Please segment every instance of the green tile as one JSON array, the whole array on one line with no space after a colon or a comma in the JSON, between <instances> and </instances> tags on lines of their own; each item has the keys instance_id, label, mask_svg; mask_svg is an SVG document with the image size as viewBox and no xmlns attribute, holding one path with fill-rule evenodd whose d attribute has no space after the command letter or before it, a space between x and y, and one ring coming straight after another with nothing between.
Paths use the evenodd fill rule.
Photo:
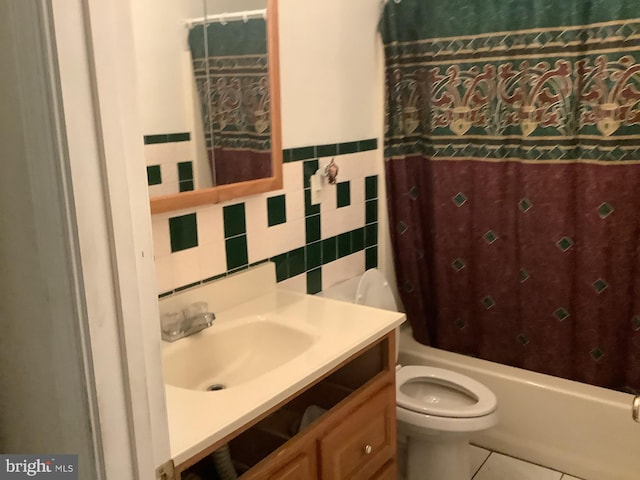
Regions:
<instances>
[{"instance_id":1,"label":"green tile","mask_svg":"<svg viewBox=\"0 0 640 480\"><path fill-rule=\"evenodd\" d=\"M178 286L175 290L175 294L176 293L192 288L201 284L201 282L195 282L193 283L179 287Z\"/></svg>"},{"instance_id":2,"label":"green tile","mask_svg":"<svg viewBox=\"0 0 640 480\"><path fill-rule=\"evenodd\" d=\"M317 268L317 269L307 272L306 278L307 280L307 294L315 294L319 293L322 289L322 279L321 268Z\"/></svg>"},{"instance_id":3,"label":"green tile","mask_svg":"<svg viewBox=\"0 0 640 480\"><path fill-rule=\"evenodd\" d=\"M306 270L310 270L314 268L318 267L322 265L322 242L318 241L319 242L310 243L305 247L306 249L305 257L306 265Z\"/></svg>"},{"instance_id":4,"label":"green tile","mask_svg":"<svg viewBox=\"0 0 640 480\"><path fill-rule=\"evenodd\" d=\"M291 154L291 161L296 161L310 159L316 157L316 151L314 146L307 147L301 147L292 149Z\"/></svg>"},{"instance_id":5,"label":"green tile","mask_svg":"<svg viewBox=\"0 0 640 480\"><path fill-rule=\"evenodd\" d=\"M171 291L165 292L158 295L158 298L164 298L173 294L174 292L172 289Z\"/></svg>"},{"instance_id":6,"label":"green tile","mask_svg":"<svg viewBox=\"0 0 640 480\"><path fill-rule=\"evenodd\" d=\"M321 236L321 228L320 215L313 215L305 218L305 227L306 243L314 242L320 240Z\"/></svg>"},{"instance_id":7,"label":"green tile","mask_svg":"<svg viewBox=\"0 0 640 480\"><path fill-rule=\"evenodd\" d=\"M268 222L268 227L281 224L286 222L286 204L285 195L276 196L267 198Z\"/></svg>"},{"instance_id":8,"label":"green tile","mask_svg":"<svg viewBox=\"0 0 640 480\"><path fill-rule=\"evenodd\" d=\"M333 261L337 259L337 237L332 237L322 241L322 263L326 264Z\"/></svg>"},{"instance_id":9,"label":"green tile","mask_svg":"<svg viewBox=\"0 0 640 480\"><path fill-rule=\"evenodd\" d=\"M169 137L165 134L162 134L158 135L145 135L144 138L144 144L147 145L152 144L167 143L167 137Z\"/></svg>"},{"instance_id":10,"label":"green tile","mask_svg":"<svg viewBox=\"0 0 640 480\"><path fill-rule=\"evenodd\" d=\"M373 223L365 226L365 246L370 247L378 244L378 223Z\"/></svg>"},{"instance_id":11,"label":"green tile","mask_svg":"<svg viewBox=\"0 0 640 480\"><path fill-rule=\"evenodd\" d=\"M374 176L370 176L365 178L365 199L367 200L378 199L378 176L376 175Z\"/></svg>"},{"instance_id":12,"label":"green tile","mask_svg":"<svg viewBox=\"0 0 640 480\"><path fill-rule=\"evenodd\" d=\"M337 201L337 207L339 208L348 206L351 204L350 189L350 181L342 182L337 183L336 187Z\"/></svg>"},{"instance_id":13,"label":"green tile","mask_svg":"<svg viewBox=\"0 0 640 480\"><path fill-rule=\"evenodd\" d=\"M239 268L239 267L248 266L247 238L245 234L231 238L225 239L226 252L227 270L231 270Z\"/></svg>"},{"instance_id":14,"label":"green tile","mask_svg":"<svg viewBox=\"0 0 640 480\"><path fill-rule=\"evenodd\" d=\"M179 181L193 180L193 162L190 161L178 162L178 177Z\"/></svg>"},{"instance_id":15,"label":"green tile","mask_svg":"<svg viewBox=\"0 0 640 480\"><path fill-rule=\"evenodd\" d=\"M193 191L194 189L194 184L193 180L186 180L188 181L183 181L179 182L179 191L182 192L189 191Z\"/></svg>"},{"instance_id":16,"label":"green tile","mask_svg":"<svg viewBox=\"0 0 640 480\"><path fill-rule=\"evenodd\" d=\"M318 160L314 159L315 160L308 160L303 162L303 184L304 188L310 188L310 177L317 171L319 167Z\"/></svg>"},{"instance_id":17,"label":"green tile","mask_svg":"<svg viewBox=\"0 0 640 480\"><path fill-rule=\"evenodd\" d=\"M246 233L245 207L244 203L241 203L223 207L224 233L225 238L227 238Z\"/></svg>"},{"instance_id":18,"label":"green tile","mask_svg":"<svg viewBox=\"0 0 640 480\"><path fill-rule=\"evenodd\" d=\"M367 224L377 222L378 220L378 203L377 198L373 200L368 200L365 205L365 221Z\"/></svg>"},{"instance_id":19,"label":"green tile","mask_svg":"<svg viewBox=\"0 0 640 480\"><path fill-rule=\"evenodd\" d=\"M320 213L320 204L312 205L311 202L311 193L310 189L305 189L305 216L316 215Z\"/></svg>"},{"instance_id":20,"label":"green tile","mask_svg":"<svg viewBox=\"0 0 640 480\"><path fill-rule=\"evenodd\" d=\"M338 154L338 145L336 144L324 144L326 145L321 145L316 148L318 158L319 157L323 157L334 156Z\"/></svg>"},{"instance_id":21,"label":"green tile","mask_svg":"<svg viewBox=\"0 0 640 480\"><path fill-rule=\"evenodd\" d=\"M162 183L161 172L160 165L147 166L147 175L148 185L157 185Z\"/></svg>"},{"instance_id":22,"label":"green tile","mask_svg":"<svg viewBox=\"0 0 640 480\"><path fill-rule=\"evenodd\" d=\"M292 149L284 149L283 152L283 163L287 163L292 161L291 159Z\"/></svg>"},{"instance_id":23,"label":"green tile","mask_svg":"<svg viewBox=\"0 0 640 480\"><path fill-rule=\"evenodd\" d=\"M351 252L353 253L358 252L364 249L364 228L359 228L351 231Z\"/></svg>"},{"instance_id":24,"label":"green tile","mask_svg":"<svg viewBox=\"0 0 640 480\"><path fill-rule=\"evenodd\" d=\"M289 278L288 271L288 258L287 253L285 253L271 258L271 261L274 262L276 270L276 277L278 283Z\"/></svg>"},{"instance_id":25,"label":"green tile","mask_svg":"<svg viewBox=\"0 0 640 480\"><path fill-rule=\"evenodd\" d=\"M203 284L211 282L216 281L223 278L227 276L227 273L222 273L208 278L203 280L202 282Z\"/></svg>"},{"instance_id":26,"label":"green tile","mask_svg":"<svg viewBox=\"0 0 640 480\"><path fill-rule=\"evenodd\" d=\"M524 283L530 278L530 274L526 269L522 268L519 271L519 277L520 283Z\"/></svg>"},{"instance_id":27,"label":"green tile","mask_svg":"<svg viewBox=\"0 0 640 480\"><path fill-rule=\"evenodd\" d=\"M372 150L376 150L378 142L376 138L365 140L359 142L359 150L360 152Z\"/></svg>"},{"instance_id":28,"label":"green tile","mask_svg":"<svg viewBox=\"0 0 640 480\"><path fill-rule=\"evenodd\" d=\"M376 246L365 249L365 269L377 268L378 264L378 250L377 246Z\"/></svg>"},{"instance_id":29,"label":"green tile","mask_svg":"<svg viewBox=\"0 0 640 480\"><path fill-rule=\"evenodd\" d=\"M337 240L337 253L338 258L341 258L351 254L351 236L350 231L342 234L338 235Z\"/></svg>"},{"instance_id":30,"label":"green tile","mask_svg":"<svg viewBox=\"0 0 640 480\"><path fill-rule=\"evenodd\" d=\"M198 246L196 213L169 218L170 237L171 249L172 253L184 250Z\"/></svg>"},{"instance_id":31,"label":"green tile","mask_svg":"<svg viewBox=\"0 0 640 480\"><path fill-rule=\"evenodd\" d=\"M288 253L289 271L289 277L293 277L301 274L305 272L305 248L301 247Z\"/></svg>"},{"instance_id":32,"label":"green tile","mask_svg":"<svg viewBox=\"0 0 640 480\"><path fill-rule=\"evenodd\" d=\"M186 132L184 133L180 133L168 134L167 137L167 142L178 142L189 141L190 139L190 133Z\"/></svg>"},{"instance_id":33,"label":"green tile","mask_svg":"<svg viewBox=\"0 0 640 480\"><path fill-rule=\"evenodd\" d=\"M359 146L359 142L355 141L353 142L347 142L338 144L338 155L354 153L358 152Z\"/></svg>"}]
</instances>

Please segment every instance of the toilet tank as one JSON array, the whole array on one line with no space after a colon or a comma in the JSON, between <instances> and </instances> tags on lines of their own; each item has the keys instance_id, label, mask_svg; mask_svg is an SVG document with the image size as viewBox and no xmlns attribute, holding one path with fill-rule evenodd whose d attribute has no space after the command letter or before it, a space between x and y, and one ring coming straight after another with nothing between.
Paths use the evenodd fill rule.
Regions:
<instances>
[{"instance_id":1,"label":"toilet tank","mask_svg":"<svg viewBox=\"0 0 640 480\"><path fill-rule=\"evenodd\" d=\"M392 311L398 311L398 307L388 282L383 274L377 269L371 269L366 271L363 275L351 278L335 285L317 294L323 297ZM397 364L399 349L399 327L396 330L396 362Z\"/></svg>"},{"instance_id":2,"label":"toilet tank","mask_svg":"<svg viewBox=\"0 0 640 480\"><path fill-rule=\"evenodd\" d=\"M384 275L377 269L369 269L363 275L351 278L343 282L337 284L319 293L318 295L334 299L392 311L398 311L398 307L390 287Z\"/></svg>"}]
</instances>

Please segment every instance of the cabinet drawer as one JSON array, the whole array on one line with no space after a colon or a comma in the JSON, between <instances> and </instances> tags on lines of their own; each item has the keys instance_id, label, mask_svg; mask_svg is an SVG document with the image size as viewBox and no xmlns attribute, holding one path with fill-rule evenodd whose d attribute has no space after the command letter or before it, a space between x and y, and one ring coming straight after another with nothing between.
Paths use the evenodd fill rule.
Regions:
<instances>
[{"instance_id":1,"label":"cabinet drawer","mask_svg":"<svg viewBox=\"0 0 640 480\"><path fill-rule=\"evenodd\" d=\"M353 411L346 416L347 421L337 426L320 439L321 476L322 480L362 480L369 479L389 460L394 456L396 436L395 411L395 390L393 385L389 385L372 396Z\"/></svg>"},{"instance_id":2,"label":"cabinet drawer","mask_svg":"<svg viewBox=\"0 0 640 480\"><path fill-rule=\"evenodd\" d=\"M297 457L280 470L267 478L270 480L292 480L311 479L315 478L315 471L313 459L306 453Z\"/></svg>"}]
</instances>

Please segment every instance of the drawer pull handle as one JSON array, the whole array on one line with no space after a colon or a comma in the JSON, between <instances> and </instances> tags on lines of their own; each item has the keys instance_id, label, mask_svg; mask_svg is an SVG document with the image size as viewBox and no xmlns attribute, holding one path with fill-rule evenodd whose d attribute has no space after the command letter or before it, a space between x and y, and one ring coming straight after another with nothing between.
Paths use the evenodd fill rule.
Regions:
<instances>
[{"instance_id":1,"label":"drawer pull handle","mask_svg":"<svg viewBox=\"0 0 640 480\"><path fill-rule=\"evenodd\" d=\"M371 445L367 444L366 446L365 444L364 451L367 456L368 455L372 453L373 449Z\"/></svg>"}]
</instances>

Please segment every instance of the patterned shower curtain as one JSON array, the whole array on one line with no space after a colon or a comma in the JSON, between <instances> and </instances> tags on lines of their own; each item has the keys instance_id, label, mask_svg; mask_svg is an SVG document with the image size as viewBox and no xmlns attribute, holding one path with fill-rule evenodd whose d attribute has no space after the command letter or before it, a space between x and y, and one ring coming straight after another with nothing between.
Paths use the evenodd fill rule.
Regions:
<instances>
[{"instance_id":1,"label":"patterned shower curtain","mask_svg":"<svg viewBox=\"0 0 640 480\"><path fill-rule=\"evenodd\" d=\"M212 167L215 186L271 176L271 155L270 102L266 26L264 19L251 19L247 21L216 22L196 25L189 30L189 42L195 79L199 98L208 157Z\"/></svg>"},{"instance_id":2,"label":"patterned shower curtain","mask_svg":"<svg viewBox=\"0 0 640 480\"><path fill-rule=\"evenodd\" d=\"M640 17L637 0L404 0L387 2L381 24L386 56L387 117L385 139L385 158L392 237L399 288L417 341L444 349L591 384L633 392L640 390Z\"/></svg>"}]
</instances>

